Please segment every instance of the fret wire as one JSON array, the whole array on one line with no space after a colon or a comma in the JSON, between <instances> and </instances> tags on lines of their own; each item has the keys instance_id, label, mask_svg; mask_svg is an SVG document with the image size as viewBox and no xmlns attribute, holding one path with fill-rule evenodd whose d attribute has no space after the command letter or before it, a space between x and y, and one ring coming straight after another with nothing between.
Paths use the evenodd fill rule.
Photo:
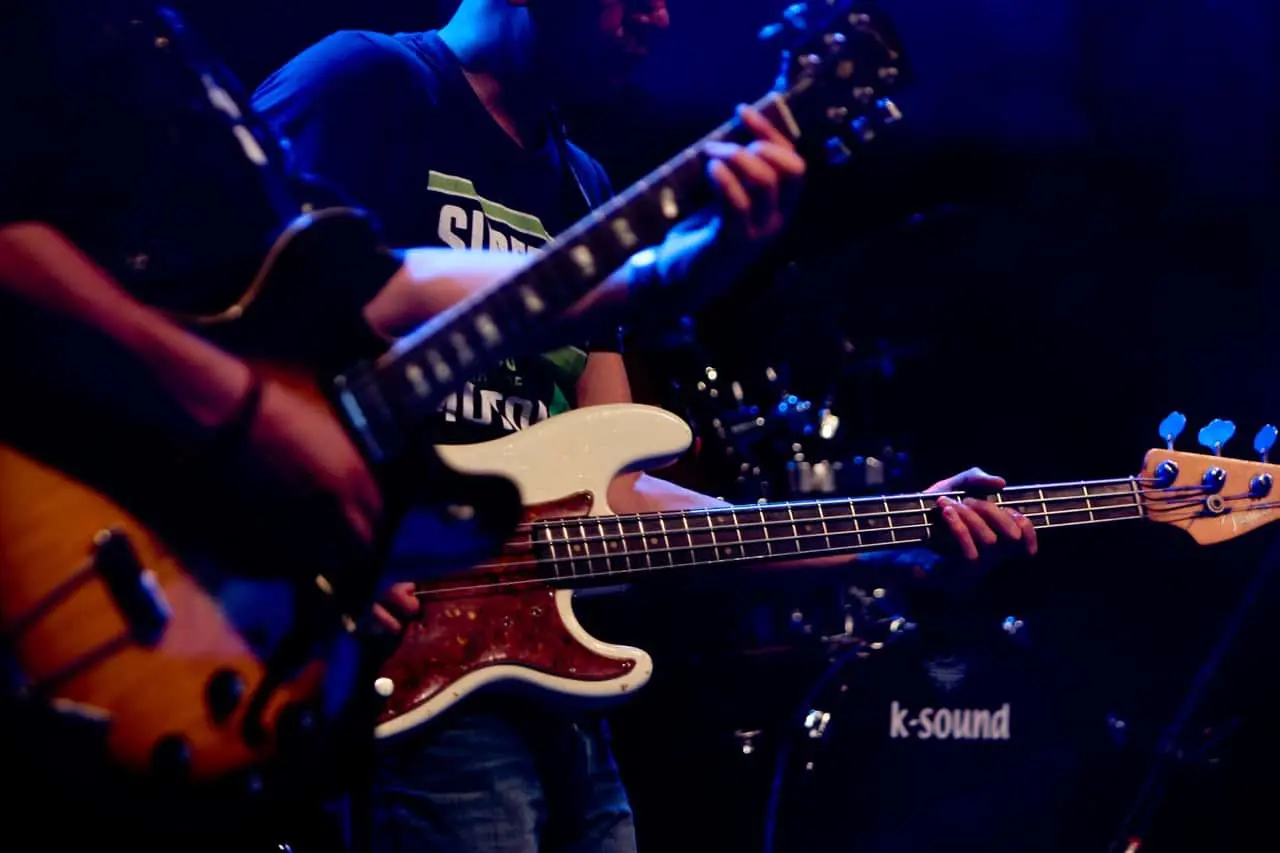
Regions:
<instances>
[{"instance_id":1,"label":"fret wire","mask_svg":"<svg viewBox=\"0 0 1280 853\"><path fill-rule=\"evenodd\" d=\"M746 556L746 552L742 532L742 526L739 522L736 509L732 508L729 510L734 529L737 535L739 551L741 556Z\"/></svg>"},{"instance_id":2,"label":"fret wire","mask_svg":"<svg viewBox=\"0 0 1280 853\"><path fill-rule=\"evenodd\" d=\"M1037 488L1037 493L1039 497L1042 510L1046 516L1046 525L1047 527L1050 523L1047 518L1048 511L1047 502L1046 502L1043 488Z\"/></svg>"},{"instance_id":3,"label":"fret wire","mask_svg":"<svg viewBox=\"0 0 1280 853\"><path fill-rule=\"evenodd\" d=\"M547 525L542 525L541 532L545 533L548 552L550 557L549 561L555 573L557 579L561 578L555 546L554 537L551 528Z\"/></svg>"},{"instance_id":4,"label":"fret wire","mask_svg":"<svg viewBox=\"0 0 1280 853\"><path fill-rule=\"evenodd\" d=\"M795 519L792 505L789 501L786 506L793 537L795 538L796 549L796 553L802 552L802 544L798 541L799 531Z\"/></svg>"},{"instance_id":5,"label":"fret wire","mask_svg":"<svg viewBox=\"0 0 1280 853\"><path fill-rule=\"evenodd\" d=\"M926 503L925 497L918 497L917 501L919 504L922 519L923 518L927 524L928 522L928 518L930 510ZM926 537L927 540L930 537Z\"/></svg>"},{"instance_id":6,"label":"fret wire","mask_svg":"<svg viewBox=\"0 0 1280 853\"><path fill-rule=\"evenodd\" d=\"M665 519L663 515L659 515L658 519L662 533L663 540L667 551L668 561L669 566L675 565L669 534L665 523Z\"/></svg>"},{"instance_id":7,"label":"fret wire","mask_svg":"<svg viewBox=\"0 0 1280 853\"><path fill-rule=\"evenodd\" d=\"M646 563L647 570L653 570L654 568L649 548L649 537L645 528L644 523L637 515L636 520L637 528L641 542ZM627 537L629 536L622 527L621 522L619 522L619 531L622 537L624 554L628 553ZM628 557L625 561L629 566L630 562Z\"/></svg>"},{"instance_id":8,"label":"fret wire","mask_svg":"<svg viewBox=\"0 0 1280 853\"><path fill-rule=\"evenodd\" d=\"M1088 490L1088 484L1082 484L1084 498L1087 510L1089 514L1090 521L1096 520L1093 509Z\"/></svg>"},{"instance_id":9,"label":"fret wire","mask_svg":"<svg viewBox=\"0 0 1280 853\"><path fill-rule=\"evenodd\" d=\"M1141 499L1142 496L1136 479L1131 478L1129 481L1129 489L1134 498L1138 513L1140 518L1146 516L1146 512Z\"/></svg>"},{"instance_id":10,"label":"fret wire","mask_svg":"<svg viewBox=\"0 0 1280 853\"><path fill-rule=\"evenodd\" d=\"M606 573L613 574L614 568L612 553L610 549L611 540L606 534L602 517L597 517L596 522L600 535L602 543L602 550L605 556L606 566Z\"/></svg>"},{"instance_id":11,"label":"fret wire","mask_svg":"<svg viewBox=\"0 0 1280 853\"><path fill-rule=\"evenodd\" d=\"M882 502L887 520L888 527L890 534L890 544L896 544L897 540L894 525L893 517L890 508L888 497L883 497Z\"/></svg>"},{"instance_id":12,"label":"fret wire","mask_svg":"<svg viewBox=\"0 0 1280 853\"><path fill-rule=\"evenodd\" d=\"M697 553L697 549L695 545L688 521L688 513L682 513L681 518L689 544L690 551L694 556L696 561Z\"/></svg>"},{"instance_id":13,"label":"fret wire","mask_svg":"<svg viewBox=\"0 0 1280 853\"><path fill-rule=\"evenodd\" d=\"M567 525L561 525L561 530L565 544L565 549L569 557L569 569L571 577L577 577L578 573L575 563L573 545L569 535L569 531Z\"/></svg>"},{"instance_id":14,"label":"fret wire","mask_svg":"<svg viewBox=\"0 0 1280 853\"><path fill-rule=\"evenodd\" d=\"M584 521L579 520L578 525L579 530L583 544L583 552L585 556L586 575L595 575L594 568L592 562L592 556L589 540L586 534Z\"/></svg>"},{"instance_id":15,"label":"fret wire","mask_svg":"<svg viewBox=\"0 0 1280 853\"><path fill-rule=\"evenodd\" d=\"M820 524L824 535L827 537L826 542L826 547L830 548L831 547L829 530L826 523L825 515L823 509L823 502L816 502Z\"/></svg>"},{"instance_id":16,"label":"fret wire","mask_svg":"<svg viewBox=\"0 0 1280 853\"><path fill-rule=\"evenodd\" d=\"M774 555L772 544L769 534L767 521L764 509L762 505L758 510L761 520L761 527L763 531L765 544L767 549L768 557L772 558Z\"/></svg>"}]
</instances>

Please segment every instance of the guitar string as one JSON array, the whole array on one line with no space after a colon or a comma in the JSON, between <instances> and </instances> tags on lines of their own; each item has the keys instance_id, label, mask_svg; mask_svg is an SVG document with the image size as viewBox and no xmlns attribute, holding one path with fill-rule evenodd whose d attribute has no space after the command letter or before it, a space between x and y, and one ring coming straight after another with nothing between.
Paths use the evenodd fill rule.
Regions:
<instances>
[{"instance_id":1,"label":"guitar string","mask_svg":"<svg viewBox=\"0 0 1280 853\"><path fill-rule=\"evenodd\" d=\"M412 594L417 598L443 597L472 592L480 593L521 587L554 585L556 581L568 581L592 578L603 579L674 568L698 568L750 562L766 563L791 558L806 558L833 555L852 555L857 552L920 544L926 539L917 539L909 542L867 544L861 547L837 546L769 556L742 556L720 557L713 560L700 559L657 566L636 567L585 574L489 581L463 586L444 586L433 589L419 589ZM1137 519L1141 516L1121 516L1111 518L1059 523L1055 527L1079 526ZM521 563L483 564L479 567L490 567L505 571L522 566L542 566L554 562L530 560ZM560 558L556 562L583 562L590 560L608 559L607 554L592 557ZM669 549L680 552L696 551L718 546L702 545ZM613 555L614 559L642 555L645 551L632 551ZM1166 519L1170 522L1191 521L1199 516L1189 513L1185 517ZM788 538L788 540L826 538L822 533ZM1083 510L1063 510L1040 515L1064 514ZM832 537L853 535L852 531L832 533ZM649 554L665 552L666 549L650 549ZM932 525L916 525L922 528Z\"/></svg>"},{"instance_id":2,"label":"guitar string","mask_svg":"<svg viewBox=\"0 0 1280 853\"><path fill-rule=\"evenodd\" d=\"M490 569L505 573L526 568L550 567L556 571L555 576L490 582L467 586L445 586L434 589L419 589L414 594L421 597L475 590L594 577L598 578L678 567L688 568L742 561L766 561L792 557L803 558L828 554L847 554L902 545L916 545L928 540L926 536L903 542L848 543L843 546L765 555L732 555L711 560L699 559L678 563L673 560L664 565L639 567L593 571L564 575L558 570L565 564L587 564L591 561L612 560L677 553L697 552L712 548L738 547L741 543L680 544L676 546L633 549L629 548L610 554L584 554L579 556L480 563L468 572ZM754 540L753 543L782 544L817 539L860 537L872 533L888 533L889 527L869 531L841 530ZM1046 521L1055 516L1076 515L1087 512L1083 507L1026 513L1029 519L1042 519ZM1117 517L1055 523L1059 527L1134 519L1142 516L1125 515ZM911 524L893 528L894 533L932 529L934 524ZM1099 508L1094 511L1141 509L1141 501L1133 501L1126 504ZM1162 510L1168 512L1195 507L1200 502L1188 502L1186 506ZM634 533L621 538L659 538L657 536ZM689 535L679 531L669 535L679 537Z\"/></svg>"},{"instance_id":3,"label":"guitar string","mask_svg":"<svg viewBox=\"0 0 1280 853\"><path fill-rule=\"evenodd\" d=\"M570 540L538 541L540 545L558 545L638 539L666 539L668 546L620 551L611 556L618 558L643 554L661 554L703 548L732 546L746 543L693 543L692 534L737 530L730 527L708 527L665 531L633 531L607 536L580 536ZM876 527L869 530L845 529L814 533L752 539L751 542L778 544L816 538L865 535L933 528L933 523L917 524ZM1151 502L1156 499L1148 495L1139 500L1128 499L1123 503L1094 507L1072 507L1023 513L1027 518L1047 520L1054 516L1120 510L1141 512L1143 501ZM472 570L490 569L513 570L533 566L580 562L584 560L610 558L610 554L593 555L588 552L581 555L502 562L485 561L476 565ZM851 517L847 519L823 518L799 519L780 519L764 523L742 524L741 527L785 527L798 528L801 524L855 520ZM557 520L546 524L549 533L556 526L567 533L568 526L613 523L617 517L601 516L594 521L590 518ZM1063 498L1028 499L1022 503L1037 504L1072 500L1079 501L1083 498ZM897 515L921 516L929 511L916 509L893 511ZM672 536L688 538L689 543L670 547L669 541ZM921 540L899 543L892 541L872 544L865 547L913 544ZM1187 501L1183 503L1188 506L1198 505L1200 501ZM1108 495L1113 499L1121 495ZM1172 511L1167 506L1163 511ZM1165 501L1172 499L1161 497Z\"/></svg>"},{"instance_id":4,"label":"guitar string","mask_svg":"<svg viewBox=\"0 0 1280 853\"><path fill-rule=\"evenodd\" d=\"M934 502L942 497L959 498L967 497L964 492L947 492L907 494L882 497L835 498L723 507L586 517L617 522L639 522L665 520L680 521L685 518L700 518L708 516L767 511L785 512L808 509L829 508L853 510L859 520L932 511L933 507L898 509L876 512L857 512L858 505L929 501ZM1105 486L1142 484L1152 482L1131 478L1125 479L1091 481L1047 486L1029 486L1006 489L997 495L996 505L1053 503L1063 501L1098 501L1117 498L1132 498L1132 488L1100 494L1047 495L1012 499L1003 499L1008 492L1032 491L1037 493L1083 486L1101 487ZM520 523L514 532L531 532L547 525L578 523L582 518L573 517L561 519L556 518ZM1188 493L1202 493L1203 486L1167 488L1162 491L1184 491Z\"/></svg>"},{"instance_id":5,"label":"guitar string","mask_svg":"<svg viewBox=\"0 0 1280 853\"><path fill-rule=\"evenodd\" d=\"M643 524L670 519L680 522L707 518L709 526L675 530L677 534L745 530L773 527L784 527L804 523L841 522L858 522L875 519L891 519L896 516L915 516L932 513L936 507L921 506L876 512L855 512L850 515L821 515L806 518L792 517L795 506L758 506L717 508L623 516L609 515L549 519L526 525L521 532L553 531L559 527L566 534L552 544L598 543L612 541L621 536L663 536L665 531L646 529L624 531L621 526L627 522ZM1065 502L1088 502L1090 506L1066 508L1072 512L1102 511L1110 509L1140 507L1131 492L1084 496L1030 497L1013 501L1001 501L996 505L1003 508L1025 505L1035 506L1047 511L1048 505ZM607 525L618 528L618 533L569 536L567 530L570 526ZM739 521L735 517L740 514L762 514L769 510L789 513L787 518ZM823 506L856 510L855 501L823 501ZM717 527L709 522L711 515L734 518L734 524ZM890 529L884 527L868 529L865 533ZM912 498L892 498L888 501L908 500ZM1145 500L1156 500L1155 496L1146 496ZM1094 505L1105 500L1112 503ZM1124 503L1113 503L1119 499L1124 499Z\"/></svg>"}]
</instances>

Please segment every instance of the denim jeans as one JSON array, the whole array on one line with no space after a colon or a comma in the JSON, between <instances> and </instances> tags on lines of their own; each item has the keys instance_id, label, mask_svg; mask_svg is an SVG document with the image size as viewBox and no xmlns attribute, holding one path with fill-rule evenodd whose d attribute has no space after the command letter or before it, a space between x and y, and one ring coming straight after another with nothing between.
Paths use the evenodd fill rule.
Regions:
<instances>
[{"instance_id":1,"label":"denim jeans","mask_svg":"<svg viewBox=\"0 0 1280 853\"><path fill-rule=\"evenodd\" d=\"M373 853L635 853L633 815L609 747L607 729L603 719L559 716L510 696L477 697L422 729L379 744L372 791Z\"/></svg>"}]
</instances>

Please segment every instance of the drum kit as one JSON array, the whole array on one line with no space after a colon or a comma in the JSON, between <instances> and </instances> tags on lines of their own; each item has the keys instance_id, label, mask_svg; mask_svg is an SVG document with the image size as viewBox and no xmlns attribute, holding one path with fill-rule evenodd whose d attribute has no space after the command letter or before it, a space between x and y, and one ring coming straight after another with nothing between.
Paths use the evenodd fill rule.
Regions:
<instances>
[{"instance_id":1,"label":"drum kit","mask_svg":"<svg viewBox=\"0 0 1280 853\"><path fill-rule=\"evenodd\" d=\"M1095 701L1078 701L1078 689L1030 639L1029 619L975 603L961 608L915 593L905 611L917 624L890 648L870 648L858 628L889 591L830 576L812 582L770 579L753 599L748 589L736 590L733 627L705 663L708 677L690 679L717 699L700 741L715 743L720 761L729 763L736 823L744 828L735 849L783 853L880 853L884 851L1125 849L1133 840L1127 823L1120 846L1105 847L1099 840L1122 824L1123 805L1139 787L1156 732L1134 732L1143 724L1100 709ZM796 391L785 366L771 366L734 378L699 353L696 371L672 384L699 441L698 464L734 503L890 493L916 488L904 442L878 437L861 453L833 388L811 400Z\"/></svg>"}]
</instances>

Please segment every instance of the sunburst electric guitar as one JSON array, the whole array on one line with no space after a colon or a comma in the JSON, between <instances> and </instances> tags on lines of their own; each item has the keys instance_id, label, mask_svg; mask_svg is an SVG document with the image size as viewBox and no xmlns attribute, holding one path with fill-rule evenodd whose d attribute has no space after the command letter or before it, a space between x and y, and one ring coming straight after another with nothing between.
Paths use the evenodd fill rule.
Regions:
<instances>
[{"instance_id":1,"label":"sunburst electric guitar","mask_svg":"<svg viewBox=\"0 0 1280 853\"><path fill-rule=\"evenodd\" d=\"M210 559L207 537L177 535L129 500L127 485L74 475L50 459L0 446L0 626L11 662L12 694L48 728L89 733L76 759L126 771L128 779L157 783L168 799L187 792L203 802L213 787L256 799L282 786L280 769L316 756L354 691L348 648L352 624L367 608L375 584L360 566L344 577L321 577L279 558L282 579L265 580L224 559ZM455 473L414 436L461 380L510 355L542 349L553 317L576 303L641 248L658 243L676 222L713 200L702 143L693 146L561 235L509 281L437 318L378 360L317 382L310 371L281 367L278 374L328 400L384 483L415 482L414 504L436 510L442 529L430 570L472 565L511 536L521 515L517 491L505 479ZM805 150L843 159L900 117L885 95L898 81L902 55L882 20L866 3L823 0L794 6L765 35L783 51L783 71L774 90L756 104L764 115ZM317 209L284 231L248 291L222 319L253 316L252 298L275 278L274 271L307 251L373 251L375 242L363 218L350 211ZM225 104L209 66L192 61L169 70L188 75L194 103ZM160 20L163 32L142 41L176 58L182 35ZM742 139L746 129L734 119L703 140ZM224 109L226 126L241 130L249 117ZM674 441L673 426L663 420L660 433Z\"/></svg>"},{"instance_id":2,"label":"sunburst electric guitar","mask_svg":"<svg viewBox=\"0 0 1280 853\"><path fill-rule=\"evenodd\" d=\"M491 685L516 684L586 701L622 697L646 684L653 670L650 656L641 649L607 644L587 634L573 615L573 590L625 583L660 572L704 572L723 566L928 544L933 534L936 493L759 504L720 509L617 516L604 503L609 484L619 472L647 469L672 460L688 448L692 435L683 420L663 410L637 405L609 405L571 411L501 440L438 450L454 470L501 476L517 484L526 508L525 523L500 556L468 571L419 586L420 616L409 624L397 652L384 663L374 687L385 703L375 733L385 739L427 722L472 692ZM1173 440L1186 424L1176 412L1161 425L1169 448L1148 451L1139 474L1115 479L1010 487L988 498L999 505L1017 509L1039 528L1073 527L1141 519L1182 528L1203 546L1235 538L1280 518L1280 497L1272 488L1280 467L1265 461L1277 435L1274 426L1263 427L1254 442L1263 462L1172 450ZM1236 428L1217 420L1200 431L1200 442L1218 453ZM859 629L893 634L907 623L886 612L878 625Z\"/></svg>"}]
</instances>

